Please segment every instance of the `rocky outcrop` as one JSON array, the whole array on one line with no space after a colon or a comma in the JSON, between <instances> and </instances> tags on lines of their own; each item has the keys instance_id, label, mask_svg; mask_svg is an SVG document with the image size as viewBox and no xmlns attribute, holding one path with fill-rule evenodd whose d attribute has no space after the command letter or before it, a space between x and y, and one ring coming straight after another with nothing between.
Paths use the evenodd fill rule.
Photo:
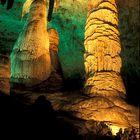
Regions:
<instances>
[{"instance_id":1,"label":"rocky outcrop","mask_svg":"<svg viewBox=\"0 0 140 140\"><path fill-rule=\"evenodd\" d=\"M40 0L38 1L34 1L32 2L29 14L27 21L23 30L20 34L14 46L13 50L11 54L11 81L17 83L25 84L29 86L39 83L42 81L46 80L50 75L51 71L51 63L49 49L49 40L48 35L46 29L47 23L46 19L47 13L46 3L44 0Z\"/></svg>"},{"instance_id":2,"label":"rocky outcrop","mask_svg":"<svg viewBox=\"0 0 140 140\"><path fill-rule=\"evenodd\" d=\"M9 96L10 92L10 61L8 56L0 54L0 92L5 93L3 94L8 94Z\"/></svg>"}]
</instances>

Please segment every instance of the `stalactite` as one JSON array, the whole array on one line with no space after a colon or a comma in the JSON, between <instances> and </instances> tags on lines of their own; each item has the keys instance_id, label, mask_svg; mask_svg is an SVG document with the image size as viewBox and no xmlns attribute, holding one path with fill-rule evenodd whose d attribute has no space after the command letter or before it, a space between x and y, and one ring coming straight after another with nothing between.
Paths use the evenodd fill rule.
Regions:
<instances>
[{"instance_id":1,"label":"stalactite","mask_svg":"<svg viewBox=\"0 0 140 140\"><path fill-rule=\"evenodd\" d=\"M20 34L14 46L13 50L11 54L11 78L13 82L23 83L28 84L30 85L35 84L47 79L49 76L51 72L51 65L49 49L49 40L47 30L46 32L47 23L46 19L47 15L47 10L46 1L44 0L34 0L31 5L28 18L26 22L25 26L23 30Z\"/></svg>"},{"instance_id":2,"label":"stalactite","mask_svg":"<svg viewBox=\"0 0 140 140\"><path fill-rule=\"evenodd\" d=\"M49 3L49 10L47 20L50 21L51 21L53 11L54 5L54 0L50 0Z\"/></svg>"}]
</instances>

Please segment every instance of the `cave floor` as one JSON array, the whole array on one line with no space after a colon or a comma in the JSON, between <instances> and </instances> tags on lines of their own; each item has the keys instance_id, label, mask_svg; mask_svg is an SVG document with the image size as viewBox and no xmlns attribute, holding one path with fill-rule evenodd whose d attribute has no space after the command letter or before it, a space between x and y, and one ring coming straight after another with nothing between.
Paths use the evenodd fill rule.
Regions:
<instances>
[{"instance_id":1,"label":"cave floor","mask_svg":"<svg viewBox=\"0 0 140 140\"><path fill-rule=\"evenodd\" d=\"M50 102L54 111L57 112L57 117L62 119L71 124L78 130L78 134L83 135L81 136L86 135L90 132L94 133L95 134L99 133L99 130L98 132L93 129L94 128L99 127L100 133L99 135L107 135L111 132L114 136L118 130L119 131L120 128L124 129L128 128L129 130L134 127L132 127L131 122L132 122L136 124L137 126L137 122L135 123L134 118L134 113L139 114L139 110L133 107L131 111L129 111L126 109L128 105L122 100L118 99L118 103L119 105L121 101L121 107L112 105L106 98L99 97L91 98L84 94L82 89L72 90L60 90L48 91L42 90L40 91L36 89L34 90L11 89L11 96L12 96L20 102L26 105L31 105L35 104L38 99L38 98L43 97L48 101ZM138 127L135 127L138 135ZM105 120L101 122L102 118L105 118ZM138 120L139 116L138 114L137 116L137 120ZM107 116L115 116L111 118ZM111 127L112 125L112 121L113 123L113 127ZM111 126L108 128L109 124ZM125 117L128 116L128 118ZM114 126L115 123L115 128Z\"/></svg>"}]
</instances>

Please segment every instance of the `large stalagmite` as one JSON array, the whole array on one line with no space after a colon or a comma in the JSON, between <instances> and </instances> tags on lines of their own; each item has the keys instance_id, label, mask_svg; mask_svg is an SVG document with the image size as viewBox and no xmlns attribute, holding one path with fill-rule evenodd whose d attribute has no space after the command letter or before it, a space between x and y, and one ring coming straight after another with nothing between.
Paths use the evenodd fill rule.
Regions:
<instances>
[{"instance_id":1,"label":"large stalagmite","mask_svg":"<svg viewBox=\"0 0 140 140\"><path fill-rule=\"evenodd\" d=\"M47 4L46 0L34 0L31 5L30 8L29 15L26 22L25 26L23 30L20 34L14 46L13 50L11 54L11 81L13 82L22 83L28 85L32 85L40 82L46 80L49 76L51 72L51 65L49 49L49 40L47 30L46 32L47 22L46 18L47 16Z\"/></svg>"},{"instance_id":2,"label":"large stalagmite","mask_svg":"<svg viewBox=\"0 0 140 140\"><path fill-rule=\"evenodd\" d=\"M85 43L84 41L85 49L85 56L84 54L85 60L86 79L85 92L91 96L96 96L100 95L105 96L124 96L125 92L125 90L120 74L121 62L120 53L121 49L120 42L118 27L118 16L117 7L115 1L116 0L89 0L88 3L88 15L86 23L85 32Z\"/></svg>"},{"instance_id":3,"label":"large stalagmite","mask_svg":"<svg viewBox=\"0 0 140 140\"><path fill-rule=\"evenodd\" d=\"M77 108L78 112L78 116L85 119L90 120L103 121L107 123L112 129L113 133L115 133L120 129L118 128L134 127L138 128L138 109L132 106L127 104L125 101L126 96L125 95L125 89L120 73L121 65L121 61L120 54L121 48L118 27L118 13L117 9L116 0L88 0L88 12L86 24L85 29L85 42L84 40L85 52L84 56L85 62L86 79L85 84L85 94L90 95L91 99L81 103L74 107L74 112ZM83 111L83 106L87 110Z\"/></svg>"}]
</instances>

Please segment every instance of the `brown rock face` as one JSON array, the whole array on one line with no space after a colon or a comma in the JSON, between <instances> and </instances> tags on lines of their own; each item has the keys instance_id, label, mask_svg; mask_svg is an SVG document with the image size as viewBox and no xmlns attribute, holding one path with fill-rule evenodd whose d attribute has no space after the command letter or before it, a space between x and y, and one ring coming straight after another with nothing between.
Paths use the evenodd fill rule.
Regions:
<instances>
[{"instance_id":1,"label":"brown rock face","mask_svg":"<svg viewBox=\"0 0 140 140\"><path fill-rule=\"evenodd\" d=\"M3 55L0 54L0 92L4 93L9 95L10 93L10 65L9 58L7 56Z\"/></svg>"},{"instance_id":2,"label":"brown rock face","mask_svg":"<svg viewBox=\"0 0 140 140\"><path fill-rule=\"evenodd\" d=\"M20 34L14 46L11 56L11 74L12 82L22 83L28 85L33 85L45 80L48 78L51 72L51 63L49 49L49 40L48 35L46 29L47 23L46 18L47 14L46 1L44 0L36 0L38 1L33 1L30 8L29 15L27 21L23 30Z\"/></svg>"}]
</instances>

